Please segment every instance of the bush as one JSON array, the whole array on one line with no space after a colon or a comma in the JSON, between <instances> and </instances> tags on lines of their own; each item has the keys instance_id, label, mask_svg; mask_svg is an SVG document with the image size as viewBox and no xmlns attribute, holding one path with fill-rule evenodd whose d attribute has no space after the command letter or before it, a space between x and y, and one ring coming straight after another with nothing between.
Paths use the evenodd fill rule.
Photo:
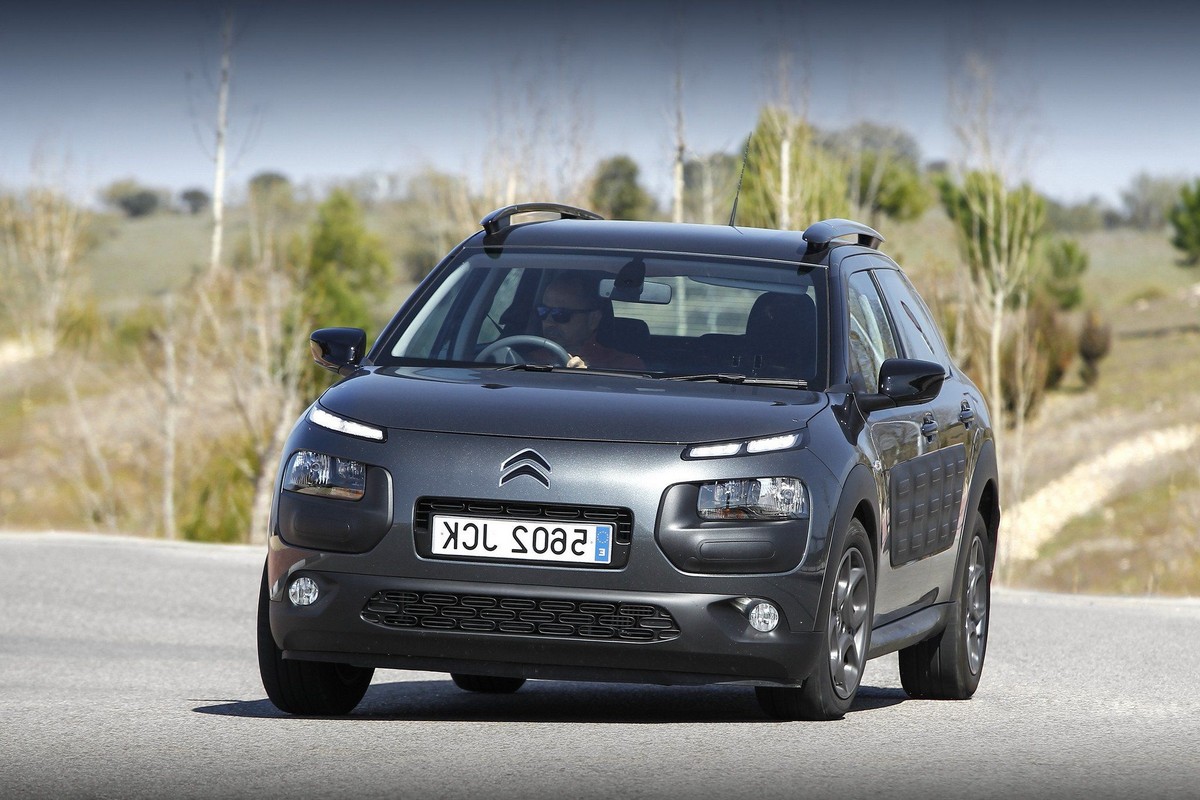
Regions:
<instances>
[{"instance_id":1,"label":"bush","mask_svg":"<svg viewBox=\"0 0 1200 800\"><path fill-rule=\"evenodd\" d=\"M105 204L114 209L120 211L130 218L142 217L156 212L161 207L165 207L164 197L166 193L159 190L144 186L131 179L124 179L112 183L102 191L102 198Z\"/></svg>"},{"instance_id":2,"label":"bush","mask_svg":"<svg viewBox=\"0 0 1200 800\"><path fill-rule=\"evenodd\" d=\"M1171 209L1169 217L1174 233L1171 242L1174 247L1182 252L1183 256L1180 262L1182 266L1192 267L1200 265L1200 179L1192 185L1180 188L1178 203Z\"/></svg>"},{"instance_id":3,"label":"bush","mask_svg":"<svg viewBox=\"0 0 1200 800\"><path fill-rule=\"evenodd\" d=\"M1100 361L1110 353L1112 339L1111 328L1094 309L1087 313L1079 339L1079 352L1082 360L1081 377L1087 387L1094 385L1098 379L1099 371L1098 366Z\"/></svg>"}]
</instances>

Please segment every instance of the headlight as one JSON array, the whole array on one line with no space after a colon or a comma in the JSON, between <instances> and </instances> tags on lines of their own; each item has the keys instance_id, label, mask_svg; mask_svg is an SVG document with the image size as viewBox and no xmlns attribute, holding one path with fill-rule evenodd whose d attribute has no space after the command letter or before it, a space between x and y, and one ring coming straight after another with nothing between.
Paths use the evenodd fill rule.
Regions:
<instances>
[{"instance_id":1,"label":"headlight","mask_svg":"<svg viewBox=\"0 0 1200 800\"><path fill-rule=\"evenodd\" d=\"M805 519L809 513L807 489L801 480L790 477L757 478L725 480L701 485L697 502L697 511L700 517L706 519Z\"/></svg>"},{"instance_id":2,"label":"headlight","mask_svg":"<svg viewBox=\"0 0 1200 800\"><path fill-rule=\"evenodd\" d=\"M324 428L357 437L377 441L384 441L383 429L340 417L314 405L308 416L309 421Z\"/></svg>"},{"instance_id":3,"label":"headlight","mask_svg":"<svg viewBox=\"0 0 1200 800\"><path fill-rule=\"evenodd\" d=\"M746 441L738 441L692 446L685 453L685 458L701 459L706 458L725 457L743 454L756 454L789 449L798 445L801 439L801 433L789 433L782 435Z\"/></svg>"},{"instance_id":4,"label":"headlight","mask_svg":"<svg viewBox=\"0 0 1200 800\"><path fill-rule=\"evenodd\" d=\"M300 493L341 499L358 500L364 496L366 467L363 463L306 450L301 450L292 455L285 472L284 489Z\"/></svg>"}]
</instances>

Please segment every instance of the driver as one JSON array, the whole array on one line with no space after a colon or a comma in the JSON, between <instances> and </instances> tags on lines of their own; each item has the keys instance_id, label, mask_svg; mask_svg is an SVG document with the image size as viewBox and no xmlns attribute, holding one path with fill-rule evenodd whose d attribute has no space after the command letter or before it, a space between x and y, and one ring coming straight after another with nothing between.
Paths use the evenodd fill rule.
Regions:
<instances>
[{"instance_id":1,"label":"driver","mask_svg":"<svg viewBox=\"0 0 1200 800\"><path fill-rule=\"evenodd\" d=\"M604 315L593 283L584 273L568 273L559 274L544 290L541 303L536 310L545 337L560 344L571 356L566 367L636 370L646 369L640 357L610 348L596 341L596 332Z\"/></svg>"}]
</instances>

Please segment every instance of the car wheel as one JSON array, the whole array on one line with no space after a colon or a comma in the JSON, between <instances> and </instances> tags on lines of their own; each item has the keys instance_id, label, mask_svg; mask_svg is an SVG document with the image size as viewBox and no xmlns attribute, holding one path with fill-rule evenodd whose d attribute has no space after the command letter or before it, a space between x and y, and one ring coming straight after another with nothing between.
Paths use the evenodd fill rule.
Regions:
<instances>
[{"instance_id":1,"label":"car wheel","mask_svg":"<svg viewBox=\"0 0 1200 800\"><path fill-rule=\"evenodd\" d=\"M974 694L981 676L986 650L990 610L990 566L988 562L987 529L982 516L976 510L971 527L971 536L957 581L958 595L952 617L944 630L934 637L901 650L899 654L900 677L904 689L910 697L934 699L968 699Z\"/></svg>"},{"instance_id":2,"label":"car wheel","mask_svg":"<svg viewBox=\"0 0 1200 800\"><path fill-rule=\"evenodd\" d=\"M270 603L266 572L264 567L258 610L257 631L258 657L261 678L268 697L275 706L286 713L301 715L326 716L347 714L360 702L370 683L374 669L334 663L284 659L272 636L269 618Z\"/></svg>"},{"instance_id":3,"label":"car wheel","mask_svg":"<svg viewBox=\"0 0 1200 800\"><path fill-rule=\"evenodd\" d=\"M834 575L827 591L826 650L828 655L800 687L756 687L756 693L761 706L768 715L781 720L829 720L842 718L854 700L867 660L874 606L875 570L866 531L859 519L852 519Z\"/></svg>"},{"instance_id":4,"label":"car wheel","mask_svg":"<svg viewBox=\"0 0 1200 800\"><path fill-rule=\"evenodd\" d=\"M485 676L454 673L451 677L454 683L461 689L472 692L495 694L507 694L517 692L524 684L526 679L520 678Z\"/></svg>"}]
</instances>

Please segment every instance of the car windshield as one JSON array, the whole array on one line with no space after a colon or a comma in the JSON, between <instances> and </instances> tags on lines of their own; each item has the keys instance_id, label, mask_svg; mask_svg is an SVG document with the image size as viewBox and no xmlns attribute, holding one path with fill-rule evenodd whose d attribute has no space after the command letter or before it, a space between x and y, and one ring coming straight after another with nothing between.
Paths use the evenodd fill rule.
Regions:
<instances>
[{"instance_id":1,"label":"car windshield","mask_svg":"<svg viewBox=\"0 0 1200 800\"><path fill-rule=\"evenodd\" d=\"M679 378L756 382L762 379L788 380L815 388L826 385L827 304L824 269L790 263L652 252L554 250L542 248L466 249L433 280L426 282L389 330L375 360L380 366L429 365L527 369L582 368Z\"/></svg>"}]
</instances>

